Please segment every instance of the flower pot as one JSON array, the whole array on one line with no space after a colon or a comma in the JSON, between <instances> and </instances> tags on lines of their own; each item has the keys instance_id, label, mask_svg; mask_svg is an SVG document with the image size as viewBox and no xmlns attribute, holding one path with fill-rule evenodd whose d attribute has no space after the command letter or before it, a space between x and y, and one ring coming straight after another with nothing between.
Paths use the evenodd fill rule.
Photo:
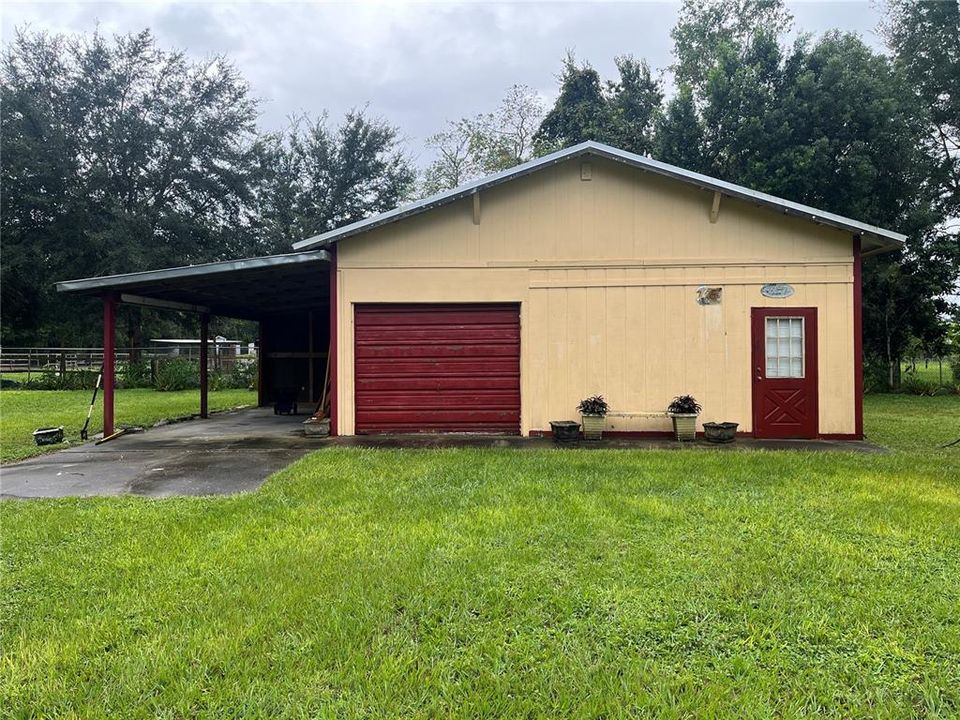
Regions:
<instances>
[{"instance_id":1,"label":"flower pot","mask_svg":"<svg viewBox=\"0 0 960 720\"><path fill-rule=\"evenodd\" d=\"M322 419L309 419L302 423L305 437L325 437L329 435L330 431L330 418Z\"/></svg>"},{"instance_id":2,"label":"flower pot","mask_svg":"<svg viewBox=\"0 0 960 720\"><path fill-rule=\"evenodd\" d=\"M583 427L584 440L601 440L605 423L605 416L601 415L581 415Z\"/></svg>"},{"instance_id":3,"label":"flower pot","mask_svg":"<svg viewBox=\"0 0 960 720\"><path fill-rule=\"evenodd\" d=\"M551 421L550 424L554 441L558 444L568 444L577 443L579 436L580 424L573 421Z\"/></svg>"},{"instance_id":4,"label":"flower pot","mask_svg":"<svg viewBox=\"0 0 960 720\"><path fill-rule=\"evenodd\" d=\"M675 413L671 415L673 423L675 435L678 441L694 441L696 438L696 426L697 414L687 414Z\"/></svg>"},{"instance_id":5,"label":"flower pot","mask_svg":"<svg viewBox=\"0 0 960 720\"><path fill-rule=\"evenodd\" d=\"M62 442L64 437L64 429L62 425L54 428L42 428L35 430L32 434L37 445L40 446L55 444Z\"/></svg>"},{"instance_id":6,"label":"flower pot","mask_svg":"<svg viewBox=\"0 0 960 720\"><path fill-rule=\"evenodd\" d=\"M725 422L717 423L713 422L703 423L705 439L710 442L717 443L733 443L736 433L738 427L738 423L730 422Z\"/></svg>"}]
</instances>

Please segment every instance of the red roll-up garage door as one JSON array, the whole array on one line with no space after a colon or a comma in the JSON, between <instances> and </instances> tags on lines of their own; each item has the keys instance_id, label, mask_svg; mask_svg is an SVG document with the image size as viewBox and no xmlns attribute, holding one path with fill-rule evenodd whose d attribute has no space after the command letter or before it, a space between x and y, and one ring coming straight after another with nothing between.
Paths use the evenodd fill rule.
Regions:
<instances>
[{"instance_id":1,"label":"red roll-up garage door","mask_svg":"<svg viewBox=\"0 0 960 720\"><path fill-rule=\"evenodd\" d=\"M519 306L510 304L468 305L357 305L355 312L355 397L357 433L418 432L471 432L520 433L520 386L519 375L520 349Z\"/></svg>"}]
</instances>

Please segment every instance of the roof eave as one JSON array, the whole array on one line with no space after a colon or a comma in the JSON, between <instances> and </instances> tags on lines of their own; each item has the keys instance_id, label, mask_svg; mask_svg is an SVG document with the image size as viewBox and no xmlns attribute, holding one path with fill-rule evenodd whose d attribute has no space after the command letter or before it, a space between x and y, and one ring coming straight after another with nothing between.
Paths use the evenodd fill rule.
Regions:
<instances>
[{"instance_id":1,"label":"roof eave","mask_svg":"<svg viewBox=\"0 0 960 720\"><path fill-rule=\"evenodd\" d=\"M875 238L881 248L875 252L884 252L901 249L906 239L905 235L737 185L592 141L588 141L527 162L515 167L432 196L411 204L294 243L293 247L298 250L325 247L347 238L464 198L485 189L582 155L594 155L627 164L637 168L698 186L702 189L716 192L777 210L787 214L846 231Z\"/></svg>"},{"instance_id":2,"label":"roof eave","mask_svg":"<svg viewBox=\"0 0 960 720\"><path fill-rule=\"evenodd\" d=\"M56 282L57 292L78 293L105 292L130 286L153 282L198 277L287 265L296 265L313 262L330 261L330 254L321 248L304 252L292 253L229 261L225 261L130 273Z\"/></svg>"}]
</instances>

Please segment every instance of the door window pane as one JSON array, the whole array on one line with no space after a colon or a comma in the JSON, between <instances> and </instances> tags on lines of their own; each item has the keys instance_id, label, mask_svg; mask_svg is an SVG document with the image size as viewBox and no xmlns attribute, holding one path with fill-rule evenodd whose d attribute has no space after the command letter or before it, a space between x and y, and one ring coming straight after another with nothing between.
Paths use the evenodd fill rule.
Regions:
<instances>
[{"instance_id":1,"label":"door window pane","mask_svg":"<svg viewBox=\"0 0 960 720\"><path fill-rule=\"evenodd\" d=\"M765 338L766 378L804 378L804 319L799 317L768 317L765 321Z\"/></svg>"}]
</instances>

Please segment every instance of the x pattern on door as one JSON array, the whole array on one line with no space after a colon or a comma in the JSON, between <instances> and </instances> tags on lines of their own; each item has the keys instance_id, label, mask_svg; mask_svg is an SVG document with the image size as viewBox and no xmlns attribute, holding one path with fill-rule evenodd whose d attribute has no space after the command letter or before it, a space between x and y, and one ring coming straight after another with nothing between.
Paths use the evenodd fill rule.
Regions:
<instances>
[{"instance_id":1,"label":"x pattern on door","mask_svg":"<svg viewBox=\"0 0 960 720\"><path fill-rule=\"evenodd\" d=\"M764 393L762 410L764 423L771 426L788 427L800 427L807 423L809 410L807 400L803 391L799 389L772 389Z\"/></svg>"}]
</instances>

